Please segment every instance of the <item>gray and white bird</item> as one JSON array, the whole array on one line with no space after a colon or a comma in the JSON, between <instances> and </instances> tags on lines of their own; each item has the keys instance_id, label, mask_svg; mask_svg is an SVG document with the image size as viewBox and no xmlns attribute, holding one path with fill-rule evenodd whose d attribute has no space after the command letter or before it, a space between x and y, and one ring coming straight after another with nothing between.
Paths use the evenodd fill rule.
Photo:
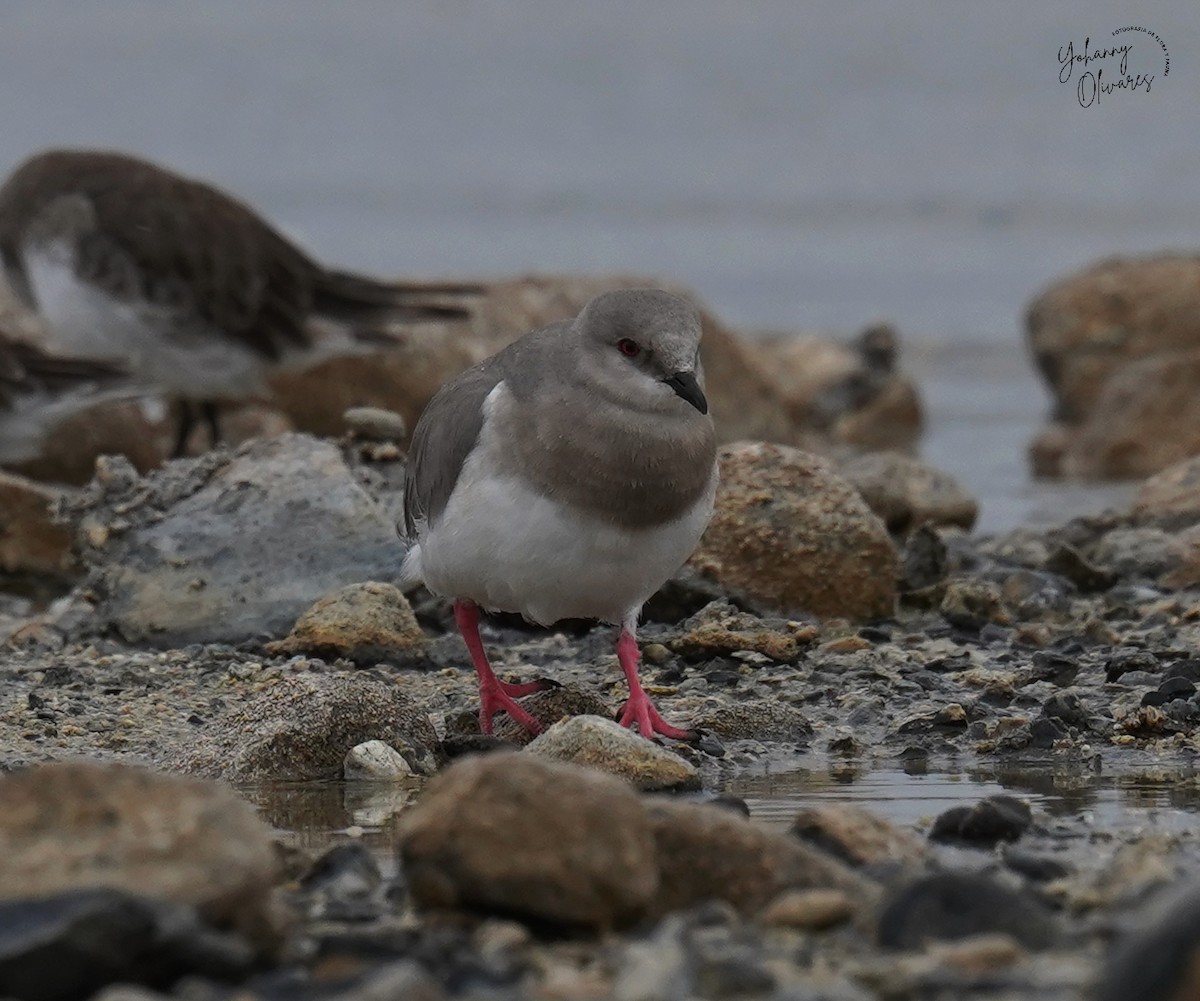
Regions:
<instances>
[{"instance_id":1,"label":"gray and white bird","mask_svg":"<svg viewBox=\"0 0 1200 1001\"><path fill-rule=\"evenodd\" d=\"M540 725L515 699L546 686L543 681L512 685L495 678L477 631L481 609L519 613L539 625L573 617L596 619L620 626L616 651L630 691L619 721L650 739L655 733L682 740L692 734L663 721L638 679L637 621L643 604L692 554L711 516L717 481L715 434L704 393L699 357L701 322L695 310L682 298L650 288L607 292L591 300L573 321L558 322L529 334L443 386L426 407L413 432L404 494L404 519L411 546L401 573L405 583L420 581L433 593L453 599L455 617L479 678L482 732L491 733L493 715L500 710L534 733Z\"/></svg>"},{"instance_id":2,"label":"gray and white bird","mask_svg":"<svg viewBox=\"0 0 1200 1001\"><path fill-rule=\"evenodd\" d=\"M19 166L0 189L0 263L11 291L43 319L49 348L60 353L119 360L143 381L185 400L185 425L196 417L188 401L199 405L217 437L214 401L259 394L271 369L329 351L346 350L361 332L373 338L380 327L399 322L461 318L470 314L459 299L480 292L478 286L442 284L391 284L323 267L243 203L216 188L122 153L57 149L37 155ZM191 427L181 427L180 447Z\"/></svg>"},{"instance_id":3,"label":"gray and white bird","mask_svg":"<svg viewBox=\"0 0 1200 1001\"><path fill-rule=\"evenodd\" d=\"M51 355L36 346L0 335L0 464L20 463L35 457L42 448L44 439L62 419L103 399L132 395L138 391L121 368L104 361Z\"/></svg>"}]
</instances>

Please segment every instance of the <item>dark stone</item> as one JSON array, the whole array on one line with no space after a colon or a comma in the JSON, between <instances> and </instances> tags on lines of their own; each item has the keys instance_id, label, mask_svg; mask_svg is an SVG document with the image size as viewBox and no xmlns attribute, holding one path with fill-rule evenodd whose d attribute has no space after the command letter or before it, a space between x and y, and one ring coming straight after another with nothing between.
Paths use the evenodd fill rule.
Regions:
<instances>
[{"instance_id":1,"label":"dark stone","mask_svg":"<svg viewBox=\"0 0 1200 1001\"><path fill-rule=\"evenodd\" d=\"M474 754L482 754L503 751L519 750L519 744L491 735L476 733L458 733L448 734L441 744L442 751L448 760L452 760ZM473 713L469 713L471 720L477 728L477 716Z\"/></svg>"},{"instance_id":2,"label":"dark stone","mask_svg":"<svg viewBox=\"0 0 1200 1001\"><path fill-rule=\"evenodd\" d=\"M1008 848L1003 851L1002 859L1008 868L1022 876L1035 882L1046 882L1068 876L1072 870L1066 863L1054 858Z\"/></svg>"},{"instance_id":3,"label":"dark stone","mask_svg":"<svg viewBox=\"0 0 1200 1001\"><path fill-rule=\"evenodd\" d=\"M1163 682L1159 685L1158 691L1174 698L1189 698L1195 694L1197 690L1196 685L1188 678L1177 675L1172 675L1168 673L1165 677Z\"/></svg>"},{"instance_id":4,"label":"dark stone","mask_svg":"<svg viewBox=\"0 0 1200 1001\"><path fill-rule=\"evenodd\" d=\"M921 525L908 535L901 556L898 587L902 593L916 592L930 588L944 580L948 571L948 556L946 544L937 531L928 525Z\"/></svg>"},{"instance_id":5,"label":"dark stone","mask_svg":"<svg viewBox=\"0 0 1200 1001\"><path fill-rule=\"evenodd\" d=\"M1056 547L1046 560L1044 568L1067 579L1083 593L1096 593L1106 590L1114 585L1118 578L1116 574L1093 565L1074 546L1064 543Z\"/></svg>"},{"instance_id":6,"label":"dark stone","mask_svg":"<svg viewBox=\"0 0 1200 1001\"><path fill-rule=\"evenodd\" d=\"M879 918L878 939L883 947L897 949L920 949L928 942L957 940L984 933L1008 933L1028 949L1039 950L1053 945L1058 940L1058 929L1052 914L1037 900L1027 893L1013 890L986 876L964 873L942 873L921 878L901 888L885 906Z\"/></svg>"},{"instance_id":7,"label":"dark stone","mask_svg":"<svg viewBox=\"0 0 1200 1001\"><path fill-rule=\"evenodd\" d=\"M227 981L241 980L250 972L255 956L250 946L239 938L208 928L191 907L143 898L113 890L102 889L70 892L40 899L0 903L0 995L28 1001L82 1001L110 983L125 982L163 989L187 973Z\"/></svg>"},{"instance_id":8,"label":"dark stone","mask_svg":"<svg viewBox=\"0 0 1200 1001\"><path fill-rule=\"evenodd\" d=\"M1143 671L1151 673L1158 673L1161 669L1161 665L1158 659L1148 651L1137 649L1117 649L1108 659L1105 665L1105 672L1106 682L1116 682L1123 674L1135 671Z\"/></svg>"},{"instance_id":9,"label":"dark stone","mask_svg":"<svg viewBox=\"0 0 1200 1001\"><path fill-rule=\"evenodd\" d=\"M1143 706L1148 706L1161 707L1174 699L1174 696L1155 690L1144 693L1140 703Z\"/></svg>"},{"instance_id":10,"label":"dark stone","mask_svg":"<svg viewBox=\"0 0 1200 1001\"><path fill-rule=\"evenodd\" d=\"M1057 741L1069 737L1069 731L1059 719L1051 717L1044 717L1032 721L1030 725L1030 732L1033 746L1042 749L1052 749Z\"/></svg>"},{"instance_id":11,"label":"dark stone","mask_svg":"<svg viewBox=\"0 0 1200 1001\"><path fill-rule=\"evenodd\" d=\"M1036 651L1031 659L1030 681L1047 681L1059 687L1067 687L1073 684L1079 669L1078 661L1074 656L1048 651Z\"/></svg>"},{"instance_id":12,"label":"dark stone","mask_svg":"<svg viewBox=\"0 0 1200 1001\"><path fill-rule=\"evenodd\" d=\"M1200 659L1185 659L1176 662L1167 667L1163 673L1164 681L1170 679L1185 679L1195 684L1200 682Z\"/></svg>"},{"instance_id":13,"label":"dark stone","mask_svg":"<svg viewBox=\"0 0 1200 1001\"><path fill-rule=\"evenodd\" d=\"M955 807L942 813L934 822L929 837L932 841L969 844L982 847L992 847L1003 841L1016 841L1032 824L1032 813L1027 803L1010 796L998 795L985 798L975 805Z\"/></svg>"},{"instance_id":14,"label":"dark stone","mask_svg":"<svg viewBox=\"0 0 1200 1001\"><path fill-rule=\"evenodd\" d=\"M750 818L750 810L746 801L742 798L731 793L720 793L705 802L731 810L747 818Z\"/></svg>"},{"instance_id":15,"label":"dark stone","mask_svg":"<svg viewBox=\"0 0 1200 1001\"><path fill-rule=\"evenodd\" d=\"M1079 698L1076 694L1068 692L1059 692L1052 695L1043 703L1042 712L1043 717L1057 719L1068 725L1085 730L1088 726L1088 716Z\"/></svg>"}]
</instances>

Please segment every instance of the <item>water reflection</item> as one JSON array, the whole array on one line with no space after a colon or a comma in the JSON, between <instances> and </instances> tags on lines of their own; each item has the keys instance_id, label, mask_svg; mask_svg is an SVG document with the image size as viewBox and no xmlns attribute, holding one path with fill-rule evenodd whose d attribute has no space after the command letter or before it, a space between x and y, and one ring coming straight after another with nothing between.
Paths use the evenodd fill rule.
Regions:
<instances>
[{"instance_id":1,"label":"water reflection","mask_svg":"<svg viewBox=\"0 0 1200 1001\"><path fill-rule=\"evenodd\" d=\"M756 819L779 830L787 828L799 808L826 803L851 803L868 809L902 825L925 825L946 808L1003 792L1028 799L1036 813L1075 828L1079 836L1096 827L1112 832L1130 831L1150 826L1178 833L1194 831L1200 808L1200 772L1190 766L1148 768L1122 774L1107 774L1086 761L1027 764L972 765L960 770L926 770L926 761L910 761L905 768L872 768L864 764L839 761L825 766L726 777L718 790L744 797ZM397 817L415 798L419 787L377 783L271 783L243 786L240 791L274 827L290 833L290 839L299 847L317 851L337 841L360 837L389 868L392 863Z\"/></svg>"}]
</instances>

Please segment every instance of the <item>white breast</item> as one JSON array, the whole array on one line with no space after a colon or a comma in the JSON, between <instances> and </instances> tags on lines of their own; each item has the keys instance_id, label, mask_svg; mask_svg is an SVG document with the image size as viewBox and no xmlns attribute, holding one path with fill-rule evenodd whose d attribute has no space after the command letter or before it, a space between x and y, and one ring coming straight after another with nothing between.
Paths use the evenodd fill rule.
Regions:
<instances>
[{"instance_id":1,"label":"white breast","mask_svg":"<svg viewBox=\"0 0 1200 1001\"><path fill-rule=\"evenodd\" d=\"M706 493L681 518L661 526L626 531L564 506L540 494L515 477L496 474L495 438L486 421L478 443L466 462L451 497L434 528L423 527L405 565L405 577L422 579L431 591L451 598L467 598L488 609L520 613L532 621L547 624L566 618L591 618L614 623L626 622L691 555L711 515L716 485L716 469Z\"/></svg>"},{"instance_id":2,"label":"white breast","mask_svg":"<svg viewBox=\"0 0 1200 1001\"><path fill-rule=\"evenodd\" d=\"M260 386L267 362L256 353L214 330L204 329L151 304L136 304L116 299L98 287L78 279L74 273L73 250L67 242L49 244L26 254L25 263L30 285L52 349L58 353L95 358L118 359L128 364L139 378L180 395L211 399L252 393Z\"/></svg>"}]
</instances>

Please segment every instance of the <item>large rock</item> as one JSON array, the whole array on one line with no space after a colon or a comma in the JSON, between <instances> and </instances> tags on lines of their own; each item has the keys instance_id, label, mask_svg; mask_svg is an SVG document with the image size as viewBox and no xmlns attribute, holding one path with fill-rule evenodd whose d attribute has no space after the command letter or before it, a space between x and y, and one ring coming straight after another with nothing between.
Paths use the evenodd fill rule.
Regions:
<instances>
[{"instance_id":1,"label":"large rock","mask_svg":"<svg viewBox=\"0 0 1200 1001\"><path fill-rule=\"evenodd\" d=\"M838 463L837 472L853 486L892 533L901 534L923 524L944 525L972 529L978 514L978 503L953 477L914 458L895 452L875 452L854 456Z\"/></svg>"},{"instance_id":2,"label":"large rock","mask_svg":"<svg viewBox=\"0 0 1200 1001\"><path fill-rule=\"evenodd\" d=\"M417 805L400 816L399 851L413 899L424 907L497 911L565 925L605 929L631 924L648 912L659 886L651 823L636 793L623 781L588 769L544 761L522 753L500 753L458 761L432 781Z\"/></svg>"},{"instance_id":3,"label":"large rock","mask_svg":"<svg viewBox=\"0 0 1200 1001\"><path fill-rule=\"evenodd\" d=\"M1200 521L1200 455L1174 464L1145 480L1138 489L1133 501L1131 514L1136 521L1183 525Z\"/></svg>"},{"instance_id":4,"label":"large rock","mask_svg":"<svg viewBox=\"0 0 1200 1001\"><path fill-rule=\"evenodd\" d=\"M335 446L298 433L249 443L230 455L219 453L175 463L140 479L118 462L100 466L97 477L72 512L81 519L81 546L101 624L113 627L127 639L167 647L199 642L239 642L283 636L306 607L336 588L363 580L388 580L396 575L405 551L390 519L358 482Z\"/></svg>"},{"instance_id":5,"label":"large rock","mask_svg":"<svg viewBox=\"0 0 1200 1001\"><path fill-rule=\"evenodd\" d=\"M821 616L866 619L892 615L896 593L897 554L885 527L855 489L837 475L825 460L792 448L761 443L740 443L720 449L720 480L714 516L691 562L699 571L754 602L786 612L805 611Z\"/></svg>"},{"instance_id":6,"label":"large rock","mask_svg":"<svg viewBox=\"0 0 1200 1001\"><path fill-rule=\"evenodd\" d=\"M1200 256L1165 255L1142 259L1105 260L1055 283L1032 301L1027 314L1028 345L1055 399L1053 422L1034 444L1034 457L1042 474L1096 477L1142 476L1191 453L1200 442L1200 416L1191 401L1198 376L1196 316L1200 310Z\"/></svg>"},{"instance_id":7,"label":"large rock","mask_svg":"<svg viewBox=\"0 0 1200 1001\"><path fill-rule=\"evenodd\" d=\"M254 809L225 786L197 779L157 774L130 766L75 761L49 764L0 776L0 901L50 897L65 892L95 888L108 888L193 906L213 925L238 930L258 942L274 941L281 927L270 893L279 876L271 829L258 818Z\"/></svg>"},{"instance_id":8,"label":"large rock","mask_svg":"<svg viewBox=\"0 0 1200 1001\"><path fill-rule=\"evenodd\" d=\"M758 912L785 889L832 888L845 890L861 908L876 898L871 886L835 859L781 833L764 828L733 811L719 806L654 798L647 807L655 840L659 873L659 890L652 903L655 914L685 909L711 899L724 900L746 915Z\"/></svg>"},{"instance_id":9,"label":"large rock","mask_svg":"<svg viewBox=\"0 0 1200 1001\"><path fill-rule=\"evenodd\" d=\"M468 323L424 324L396 333L393 342L375 353L334 358L305 369L280 373L271 380L277 402L299 428L326 435L341 434L343 412L351 407L370 406L397 411L411 428L432 395L448 379L534 329L575 315L595 295L612 289L653 286L676 292L696 301L695 295L673 283L643 275L571 276L542 275L491 282ZM749 437L788 442L797 440L798 427L780 403L776 384L756 358L756 351L701 307L704 330L702 357L708 381L707 393L720 436L726 441Z\"/></svg>"},{"instance_id":10,"label":"large rock","mask_svg":"<svg viewBox=\"0 0 1200 1001\"><path fill-rule=\"evenodd\" d=\"M232 710L209 729L209 735L193 746L176 765L184 771L237 781L304 781L340 777L347 753L365 741L381 740L411 759L415 771L425 770L424 762L431 760L438 742L431 720L397 687L360 673L310 674L289 675L247 703Z\"/></svg>"},{"instance_id":11,"label":"large rock","mask_svg":"<svg viewBox=\"0 0 1200 1001\"><path fill-rule=\"evenodd\" d=\"M1100 391L1095 405L1078 425L1065 425L1067 434L1057 458L1057 471L1062 476L1084 479L1128 479L1148 476L1200 452L1200 350L1157 354L1128 362L1110 375Z\"/></svg>"}]
</instances>

